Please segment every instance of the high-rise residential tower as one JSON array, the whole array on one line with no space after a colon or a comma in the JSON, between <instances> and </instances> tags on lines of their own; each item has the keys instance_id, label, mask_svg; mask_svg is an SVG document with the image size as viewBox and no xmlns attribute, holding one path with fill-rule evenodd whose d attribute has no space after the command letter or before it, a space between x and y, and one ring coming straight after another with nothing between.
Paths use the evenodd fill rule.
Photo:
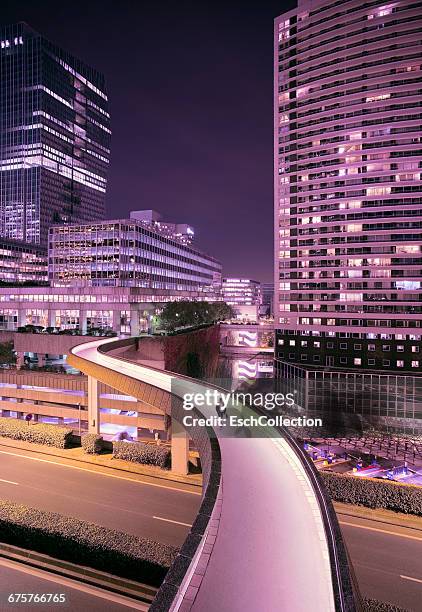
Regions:
<instances>
[{"instance_id":1,"label":"high-rise residential tower","mask_svg":"<svg viewBox=\"0 0 422 612\"><path fill-rule=\"evenodd\" d=\"M275 295L276 357L286 362L325 367L408 371L415 374L422 369L422 135L422 18L421 3L409 0L361 2L357 0L299 0L296 8L275 19L275 125Z\"/></svg>"},{"instance_id":2,"label":"high-rise residential tower","mask_svg":"<svg viewBox=\"0 0 422 612\"><path fill-rule=\"evenodd\" d=\"M0 28L0 236L46 246L49 226L58 223L99 220L104 217L107 168L110 154L110 118L104 77L95 70L48 41L24 23Z\"/></svg>"}]
</instances>

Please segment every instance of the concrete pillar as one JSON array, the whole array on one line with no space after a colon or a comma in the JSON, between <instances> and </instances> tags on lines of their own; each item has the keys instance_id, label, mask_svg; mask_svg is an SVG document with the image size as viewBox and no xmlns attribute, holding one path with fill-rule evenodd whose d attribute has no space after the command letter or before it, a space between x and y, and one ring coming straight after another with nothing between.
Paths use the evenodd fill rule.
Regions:
<instances>
[{"instance_id":1,"label":"concrete pillar","mask_svg":"<svg viewBox=\"0 0 422 612\"><path fill-rule=\"evenodd\" d=\"M17 369L21 369L24 364L24 352L22 351L17 351L16 365Z\"/></svg>"},{"instance_id":2,"label":"concrete pillar","mask_svg":"<svg viewBox=\"0 0 422 612\"><path fill-rule=\"evenodd\" d=\"M87 332L87 311L84 309L80 309L79 314L79 327L81 331L84 336Z\"/></svg>"},{"instance_id":3,"label":"concrete pillar","mask_svg":"<svg viewBox=\"0 0 422 612\"><path fill-rule=\"evenodd\" d=\"M120 309L118 310L113 310L112 313L112 327L113 331L120 335L121 319L121 313Z\"/></svg>"},{"instance_id":4,"label":"concrete pillar","mask_svg":"<svg viewBox=\"0 0 422 612\"><path fill-rule=\"evenodd\" d=\"M100 421L99 400L98 381L93 377L88 375L88 433L100 433Z\"/></svg>"},{"instance_id":5,"label":"concrete pillar","mask_svg":"<svg viewBox=\"0 0 422 612\"><path fill-rule=\"evenodd\" d=\"M179 423L172 419L171 453L172 471L173 472L178 474L187 475L189 470L188 468L189 464L189 438L187 432Z\"/></svg>"},{"instance_id":6,"label":"concrete pillar","mask_svg":"<svg viewBox=\"0 0 422 612\"><path fill-rule=\"evenodd\" d=\"M130 330L131 336L139 336L140 331L139 324L139 311L137 310L131 310L130 313Z\"/></svg>"},{"instance_id":7,"label":"concrete pillar","mask_svg":"<svg viewBox=\"0 0 422 612\"><path fill-rule=\"evenodd\" d=\"M38 367L42 367L45 366L46 362L46 354L44 353L37 353Z\"/></svg>"},{"instance_id":8,"label":"concrete pillar","mask_svg":"<svg viewBox=\"0 0 422 612\"><path fill-rule=\"evenodd\" d=\"M48 312L48 326L51 327L55 327L56 325L55 309L50 309Z\"/></svg>"},{"instance_id":9,"label":"concrete pillar","mask_svg":"<svg viewBox=\"0 0 422 612\"><path fill-rule=\"evenodd\" d=\"M24 307L20 307L18 311L18 326L20 327L24 327L26 324L26 310Z\"/></svg>"}]
</instances>

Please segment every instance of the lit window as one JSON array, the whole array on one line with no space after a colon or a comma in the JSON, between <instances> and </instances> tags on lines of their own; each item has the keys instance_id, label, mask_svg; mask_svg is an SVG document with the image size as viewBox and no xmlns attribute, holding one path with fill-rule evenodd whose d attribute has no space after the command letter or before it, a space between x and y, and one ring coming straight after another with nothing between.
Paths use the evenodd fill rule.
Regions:
<instances>
[{"instance_id":1,"label":"lit window","mask_svg":"<svg viewBox=\"0 0 422 612\"><path fill-rule=\"evenodd\" d=\"M404 367L404 361L402 360L397 360L397 367Z\"/></svg>"},{"instance_id":2,"label":"lit window","mask_svg":"<svg viewBox=\"0 0 422 612\"><path fill-rule=\"evenodd\" d=\"M354 365L361 365L361 358L354 358Z\"/></svg>"},{"instance_id":3,"label":"lit window","mask_svg":"<svg viewBox=\"0 0 422 612\"><path fill-rule=\"evenodd\" d=\"M419 367L419 362L418 360L414 360L411 362L411 366L414 367Z\"/></svg>"},{"instance_id":4,"label":"lit window","mask_svg":"<svg viewBox=\"0 0 422 612\"><path fill-rule=\"evenodd\" d=\"M366 98L366 102L371 102L384 100L390 98L390 94L389 93L387 94L380 94L375 96L371 96Z\"/></svg>"}]
</instances>

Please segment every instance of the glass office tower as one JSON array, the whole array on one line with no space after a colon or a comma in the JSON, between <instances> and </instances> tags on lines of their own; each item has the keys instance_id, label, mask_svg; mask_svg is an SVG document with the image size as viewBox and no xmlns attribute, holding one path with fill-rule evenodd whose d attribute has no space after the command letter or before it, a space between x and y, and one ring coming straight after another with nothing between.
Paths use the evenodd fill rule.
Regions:
<instances>
[{"instance_id":1,"label":"glass office tower","mask_svg":"<svg viewBox=\"0 0 422 612\"><path fill-rule=\"evenodd\" d=\"M46 246L49 226L55 223L98 220L104 217L107 174L110 152L110 119L104 76L48 41L24 23L0 28L0 236Z\"/></svg>"},{"instance_id":2,"label":"glass office tower","mask_svg":"<svg viewBox=\"0 0 422 612\"><path fill-rule=\"evenodd\" d=\"M276 356L281 360L313 367L391 370L416 373L422 370L422 195L421 191L422 155L422 91L421 80L422 50L422 16L420 4L405 0L391 2L346 0L340 2L299 0L297 8L275 19L274 45L275 99L275 294Z\"/></svg>"}]
</instances>

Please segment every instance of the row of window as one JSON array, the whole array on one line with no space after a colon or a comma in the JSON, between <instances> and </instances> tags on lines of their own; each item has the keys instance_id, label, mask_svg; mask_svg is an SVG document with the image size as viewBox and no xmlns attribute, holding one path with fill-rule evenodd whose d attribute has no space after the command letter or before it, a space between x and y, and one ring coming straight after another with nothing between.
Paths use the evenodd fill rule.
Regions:
<instances>
[{"instance_id":1,"label":"row of window","mask_svg":"<svg viewBox=\"0 0 422 612\"><path fill-rule=\"evenodd\" d=\"M351 365L358 366L365 365L369 366L382 365L382 367L391 367L404 368L405 364L404 360L396 360L395 363L383 358L382 362L377 364L375 359L367 359L364 365L362 358L356 358L340 357L338 361L340 365ZM420 368L420 360L411 360L410 365L413 368ZM308 354L301 354L300 359L302 362L306 362L310 360ZM320 355L313 355L312 360L315 363L320 363L321 359ZM297 356L293 353L289 353L288 358L294 360ZM334 358L331 363L329 360L325 365L334 366ZM283 358L283 354L279 354L278 358Z\"/></svg>"}]
</instances>

